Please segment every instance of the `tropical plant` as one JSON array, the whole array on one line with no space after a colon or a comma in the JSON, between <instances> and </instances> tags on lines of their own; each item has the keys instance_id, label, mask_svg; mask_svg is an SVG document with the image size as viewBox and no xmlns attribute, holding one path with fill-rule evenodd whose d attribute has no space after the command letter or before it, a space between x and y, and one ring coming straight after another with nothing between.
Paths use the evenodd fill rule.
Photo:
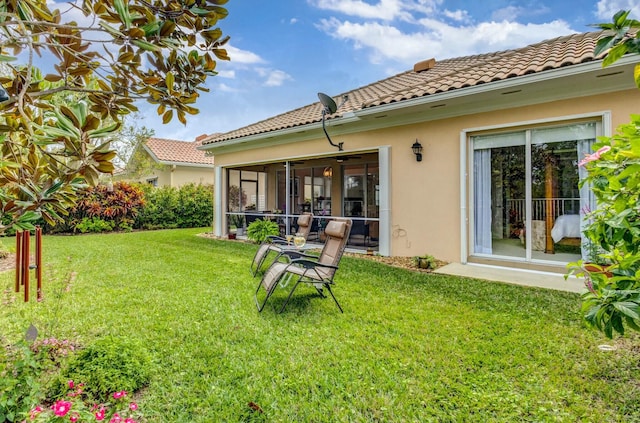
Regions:
<instances>
[{"instance_id":1,"label":"tropical plant","mask_svg":"<svg viewBox=\"0 0 640 423\"><path fill-rule=\"evenodd\" d=\"M625 326L640 332L640 210L638 206L640 202L640 115L631 115L631 123L619 126L613 137L599 137L594 146L595 152L582 159L578 165L586 167L587 175L581 182L581 186L589 185L597 200L597 208L586 214L587 222L582 232L588 240L589 248L598 251L597 260L608 264L606 270L601 266L587 267L585 261L581 260L568 264L569 273L584 277L587 290L582 296L582 311L587 322L601 331L610 339L614 333L625 334ZM615 62L627 53L640 53L640 22L628 18L630 11L620 11L613 16L613 23L594 25L608 31L598 42L594 54L599 55L606 51L602 66L607 66ZM635 65L635 84L640 88L640 65Z\"/></svg>"},{"instance_id":2,"label":"tropical plant","mask_svg":"<svg viewBox=\"0 0 640 423\"><path fill-rule=\"evenodd\" d=\"M628 18L631 10L620 10L614 15L611 23L603 23L591 25L609 32L598 40L594 53L597 56L606 52L603 62L603 68L614 63L627 53L640 53L640 21ZM640 89L640 63L635 66L634 78L636 84Z\"/></svg>"},{"instance_id":3,"label":"tropical plant","mask_svg":"<svg viewBox=\"0 0 640 423\"><path fill-rule=\"evenodd\" d=\"M247 228L247 238L248 238L258 243L262 243L264 241L270 236L276 236L280 233L278 224L275 222L265 218L266 219L257 219L249 224Z\"/></svg>"},{"instance_id":4,"label":"tropical plant","mask_svg":"<svg viewBox=\"0 0 640 423\"><path fill-rule=\"evenodd\" d=\"M229 216L229 223L231 227L238 228L243 228L245 223L245 216L242 214L232 214L230 215Z\"/></svg>"},{"instance_id":5,"label":"tropical plant","mask_svg":"<svg viewBox=\"0 0 640 423\"><path fill-rule=\"evenodd\" d=\"M640 115L633 115L631 123L620 126L613 137L600 137L595 146L598 150L584 159L579 163L589 172L580 184L589 184L597 200L597 208L587 213L587 220L583 232L591 249L598 251L597 257L570 263L570 272L585 277L588 290L583 295L583 310L587 321L610 337L616 332L624 335L625 325L636 330L640 330L640 210L638 206L640 200ZM608 264L605 272L602 266L586 267L585 262L591 260Z\"/></svg>"},{"instance_id":6,"label":"tropical plant","mask_svg":"<svg viewBox=\"0 0 640 423\"><path fill-rule=\"evenodd\" d=\"M180 122L185 123L187 114L199 113L193 105L205 87L207 77L215 74L216 59L229 60L223 46L229 40L215 24L227 16L227 10L221 7L228 0L167 0L148 2L143 0L85 1L69 4L67 11L49 8L53 3L42 0L26 0L17 2L3 2L1 8L0 60L4 65L0 71L0 220L0 234L8 227L30 229L40 216L50 224L62 221L68 208L73 206L77 189L86 184L95 185L100 173L112 173L115 154L108 144L118 129L123 116L137 110L134 101L141 99L155 105L164 123L171 121L175 114ZM36 55L54 61L44 74L33 65ZM64 20L79 16L80 11L86 22Z\"/></svg>"},{"instance_id":7,"label":"tropical plant","mask_svg":"<svg viewBox=\"0 0 640 423\"><path fill-rule=\"evenodd\" d=\"M419 268L428 269L434 269L437 267L437 263L435 257L432 255L426 254L422 256L415 256L413 259L414 265Z\"/></svg>"}]
</instances>

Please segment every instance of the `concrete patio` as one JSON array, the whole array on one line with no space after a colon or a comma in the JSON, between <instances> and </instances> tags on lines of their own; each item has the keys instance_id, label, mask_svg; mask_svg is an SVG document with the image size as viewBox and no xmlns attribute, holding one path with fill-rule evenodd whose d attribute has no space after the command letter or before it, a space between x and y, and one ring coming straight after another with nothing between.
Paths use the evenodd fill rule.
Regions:
<instances>
[{"instance_id":1,"label":"concrete patio","mask_svg":"<svg viewBox=\"0 0 640 423\"><path fill-rule=\"evenodd\" d=\"M584 290L583 280L572 276L565 280L564 275L556 273L532 271L480 264L471 264L451 263L434 271L436 273L459 276L533 287L537 287L572 292L579 293Z\"/></svg>"}]
</instances>

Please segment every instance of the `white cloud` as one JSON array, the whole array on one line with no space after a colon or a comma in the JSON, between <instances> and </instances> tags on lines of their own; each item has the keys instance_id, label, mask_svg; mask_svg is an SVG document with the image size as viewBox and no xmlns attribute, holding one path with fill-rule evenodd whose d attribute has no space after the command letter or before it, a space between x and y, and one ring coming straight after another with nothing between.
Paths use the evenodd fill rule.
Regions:
<instances>
[{"instance_id":1,"label":"white cloud","mask_svg":"<svg viewBox=\"0 0 640 423\"><path fill-rule=\"evenodd\" d=\"M299 21L298 20L297 18L291 18L290 20L290 24L294 25L295 24Z\"/></svg>"},{"instance_id":2,"label":"white cloud","mask_svg":"<svg viewBox=\"0 0 640 423\"><path fill-rule=\"evenodd\" d=\"M455 21L462 22L469 22L472 20L467 11L465 10L459 10L453 11L445 10L443 13L446 17Z\"/></svg>"},{"instance_id":3,"label":"white cloud","mask_svg":"<svg viewBox=\"0 0 640 423\"><path fill-rule=\"evenodd\" d=\"M237 92L241 91L228 85L223 83L219 83L221 84L218 84L216 90L222 92L228 92L230 93Z\"/></svg>"},{"instance_id":4,"label":"white cloud","mask_svg":"<svg viewBox=\"0 0 640 423\"><path fill-rule=\"evenodd\" d=\"M435 12L437 6L442 4L442 0L381 0L375 4L369 4L362 0L309 0L313 5L318 8L342 13L351 16L368 19L376 19L386 21L391 21L398 19L405 21L414 21L413 12L417 12L427 14Z\"/></svg>"},{"instance_id":5,"label":"white cloud","mask_svg":"<svg viewBox=\"0 0 640 423\"><path fill-rule=\"evenodd\" d=\"M393 26L376 23L355 23L333 18L322 20L319 27L334 38L352 41L357 49L369 49L371 62L378 64L390 60L403 63L408 67L417 61L432 57L439 59L519 47L574 32L566 21L558 20L542 24L521 24L514 22L491 22L458 27L433 19L423 19L419 21L421 27L418 32L406 33Z\"/></svg>"},{"instance_id":6,"label":"white cloud","mask_svg":"<svg viewBox=\"0 0 640 423\"><path fill-rule=\"evenodd\" d=\"M266 76L267 76L266 80L264 84L265 86L274 87L283 85L285 81L289 81L293 80L292 76L281 70L273 70L268 72Z\"/></svg>"},{"instance_id":7,"label":"white cloud","mask_svg":"<svg viewBox=\"0 0 640 423\"><path fill-rule=\"evenodd\" d=\"M249 64L264 63L264 61L259 55L252 52L240 49L233 46L228 43L225 47L231 59L231 63L245 64Z\"/></svg>"},{"instance_id":8,"label":"white cloud","mask_svg":"<svg viewBox=\"0 0 640 423\"><path fill-rule=\"evenodd\" d=\"M223 71L219 71L217 76L223 78L231 79L235 79L236 75L236 72L233 70L225 70Z\"/></svg>"},{"instance_id":9,"label":"white cloud","mask_svg":"<svg viewBox=\"0 0 640 423\"><path fill-rule=\"evenodd\" d=\"M640 4L638 0L600 0L597 4L596 16L600 19L604 19L606 23L611 21L614 14L621 10L632 10L630 16L640 16Z\"/></svg>"}]
</instances>

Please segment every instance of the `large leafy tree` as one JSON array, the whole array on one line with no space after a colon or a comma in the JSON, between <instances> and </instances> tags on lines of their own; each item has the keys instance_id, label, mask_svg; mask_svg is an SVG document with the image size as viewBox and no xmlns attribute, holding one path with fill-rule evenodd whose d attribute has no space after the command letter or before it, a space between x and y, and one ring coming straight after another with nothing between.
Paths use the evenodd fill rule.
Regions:
<instances>
[{"instance_id":1,"label":"large leafy tree","mask_svg":"<svg viewBox=\"0 0 640 423\"><path fill-rule=\"evenodd\" d=\"M157 112L165 124L175 117L186 125L187 115L199 113L194 106L209 76L215 75L216 59L229 60L224 45L228 39L216 25L228 12L222 7L228 0L102 0L65 3L63 10L54 8L45 0L0 0L0 85L0 234L10 225L29 229L32 221L41 216L51 225L64 218L67 209L75 204L77 188L97 182L99 174L113 172L112 161L116 154L110 147L109 141L117 133L124 115L137 111L136 101L145 100L157 106ZM42 69L35 67L36 57Z\"/></svg>"}]
</instances>

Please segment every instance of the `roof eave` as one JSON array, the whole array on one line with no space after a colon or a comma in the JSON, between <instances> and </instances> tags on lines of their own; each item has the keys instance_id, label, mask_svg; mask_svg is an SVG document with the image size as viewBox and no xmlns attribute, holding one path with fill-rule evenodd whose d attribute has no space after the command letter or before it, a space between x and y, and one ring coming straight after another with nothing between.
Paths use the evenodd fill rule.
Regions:
<instances>
[{"instance_id":1,"label":"roof eave","mask_svg":"<svg viewBox=\"0 0 640 423\"><path fill-rule=\"evenodd\" d=\"M490 92L516 88L520 86L563 78L568 76L593 72L603 69L602 64L602 59L584 63L511 78L435 94L369 107L356 111L355 115L360 118L366 118L372 115L382 114L400 109L405 109L415 107L462 97L467 97ZM621 58L618 62L607 67L606 69L613 69L623 67L640 61L640 56L634 55Z\"/></svg>"},{"instance_id":2,"label":"roof eave","mask_svg":"<svg viewBox=\"0 0 640 423\"><path fill-rule=\"evenodd\" d=\"M566 78L570 76L596 72L603 69L601 59L540 72L439 93L369 107L352 112L326 122L327 127L333 127L336 135L349 132L343 125L355 123L362 123L378 115L394 112L398 114L401 110L414 108L427 107L433 104L449 100L515 89L521 86ZM231 152L243 148L258 147L262 144L276 145L315 139L321 135L318 131L322 131L322 122L297 126L233 139L205 145L197 148L206 151L210 154ZM622 58L615 63L604 69L611 70L637 63L640 59L639 55L630 55ZM342 131L335 131L338 126L343 126Z\"/></svg>"}]
</instances>

